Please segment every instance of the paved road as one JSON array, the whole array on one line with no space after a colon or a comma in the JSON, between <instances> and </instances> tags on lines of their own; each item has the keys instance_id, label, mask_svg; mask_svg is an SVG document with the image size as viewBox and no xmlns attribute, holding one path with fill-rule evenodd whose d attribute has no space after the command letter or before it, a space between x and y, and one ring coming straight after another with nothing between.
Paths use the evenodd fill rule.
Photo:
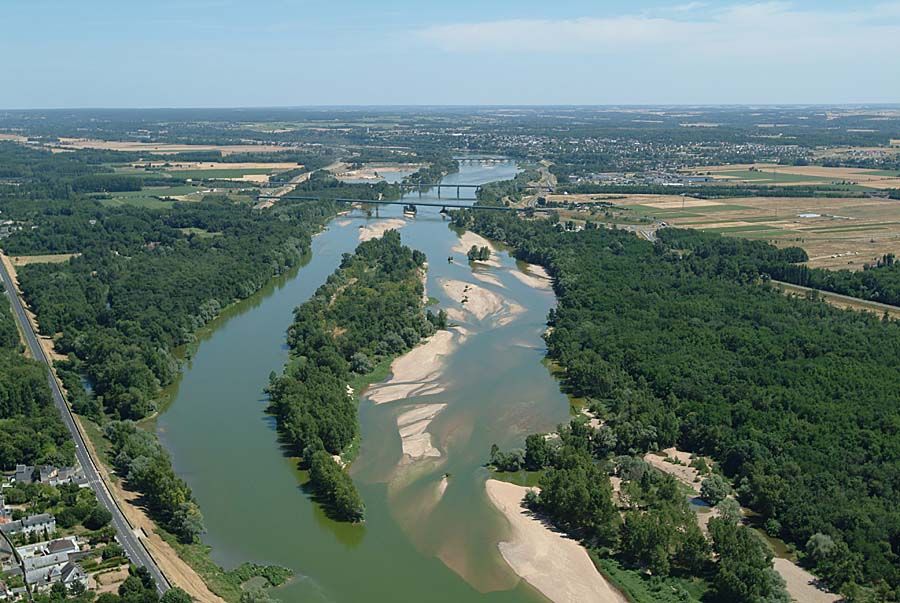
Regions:
<instances>
[{"instance_id":1,"label":"paved road","mask_svg":"<svg viewBox=\"0 0 900 603\"><path fill-rule=\"evenodd\" d=\"M112 513L112 523L117 531L119 541L132 563L147 568L155 580L160 594L169 589L169 584L127 521L104 484L93 461L88 452L81 434L77 428L70 410L64 399L59 386L51 371L48 370L48 379L54 401L61 413L63 421L75 440L76 446L76 457L100 503ZM49 365L48 361L26 314L22 303L17 294L13 283L5 265L0 261L0 274L15 314L23 330L29 350L34 358Z\"/></svg>"}]
</instances>

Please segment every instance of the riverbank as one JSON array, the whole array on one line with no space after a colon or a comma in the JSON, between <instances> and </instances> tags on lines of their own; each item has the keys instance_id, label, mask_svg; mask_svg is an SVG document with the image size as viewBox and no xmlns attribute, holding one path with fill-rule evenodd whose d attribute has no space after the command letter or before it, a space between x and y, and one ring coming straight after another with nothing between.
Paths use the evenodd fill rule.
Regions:
<instances>
[{"instance_id":1,"label":"riverbank","mask_svg":"<svg viewBox=\"0 0 900 603\"><path fill-rule=\"evenodd\" d=\"M611 586L595 567L586 549L574 540L551 528L524 507L521 502L529 488L491 479L484 484L491 504L509 521L512 533L509 541L499 543L498 547L503 557L515 573L555 603L628 603L626 598Z\"/></svg>"},{"instance_id":2,"label":"riverbank","mask_svg":"<svg viewBox=\"0 0 900 603\"><path fill-rule=\"evenodd\" d=\"M423 343L393 361L391 365L391 376L384 382L371 386L365 396L376 405L412 397L441 393L446 390L446 384L440 382L441 371L445 362L445 358L454 352L466 339L468 332L461 327L452 327L445 330L441 330L430 337Z\"/></svg>"},{"instance_id":3,"label":"riverbank","mask_svg":"<svg viewBox=\"0 0 900 603\"><path fill-rule=\"evenodd\" d=\"M790 559L776 557L773 561L774 570L785 580L787 593L798 603L834 603L842 598L838 595L819 587L819 579ZM657 469L670 475L699 495L702 481L701 476L695 467L690 466L694 456L687 452L671 448L661 451L665 456L649 453L643 459ZM705 534L708 534L708 521L720 513L714 507L706 512L696 514L698 523ZM712 459L703 459L708 465L712 465ZM666 461L673 458L678 463Z\"/></svg>"}]
</instances>

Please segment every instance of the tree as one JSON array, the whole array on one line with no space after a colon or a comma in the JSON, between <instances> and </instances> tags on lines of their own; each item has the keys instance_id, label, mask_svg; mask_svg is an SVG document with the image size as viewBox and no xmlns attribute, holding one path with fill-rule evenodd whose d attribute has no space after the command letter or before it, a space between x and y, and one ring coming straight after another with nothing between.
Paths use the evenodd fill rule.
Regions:
<instances>
[{"instance_id":1,"label":"tree","mask_svg":"<svg viewBox=\"0 0 900 603\"><path fill-rule=\"evenodd\" d=\"M551 463L553 455L553 449L544 434L531 434L526 439L526 445L524 459L524 463L526 468L533 471L541 469L547 466Z\"/></svg>"},{"instance_id":2,"label":"tree","mask_svg":"<svg viewBox=\"0 0 900 603\"><path fill-rule=\"evenodd\" d=\"M160 603L191 603L192 597L185 591L178 587L172 587L164 593L160 599Z\"/></svg>"},{"instance_id":3,"label":"tree","mask_svg":"<svg viewBox=\"0 0 900 603\"><path fill-rule=\"evenodd\" d=\"M112 514L104 507L96 504L84 520L83 525L90 530L98 530L109 524L112 519Z\"/></svg>"},{"instance_id":4,"label":"tree","mask_svg":"<svg viewBox=\"0 0 900 603\"><path fill-rule=\"evenodd\" d=\"M205 531L203 517L197 504L191 500L180 504L172 518L171 525L172 530L178 535L182 542L189 543L195 542Z\"/></svg>"},{"instance_id":5,"label":"tree","mask_svg":"<svg viewBox=\"0 0 900 603\"><path fill-rule=\"evenodd\" d=\"M730 488L724 478L717 474L713 474L703 480L701 484L701 498L710 505L715 506L727 497L730 492Z\"/></svg>"}]
</instances>

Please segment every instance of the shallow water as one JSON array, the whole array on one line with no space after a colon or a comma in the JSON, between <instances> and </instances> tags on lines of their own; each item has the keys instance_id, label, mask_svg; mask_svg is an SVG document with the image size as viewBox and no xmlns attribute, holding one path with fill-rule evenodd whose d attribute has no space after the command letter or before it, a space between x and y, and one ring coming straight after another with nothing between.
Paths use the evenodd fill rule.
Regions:
<instances>
[{"instance_id":1,"label":"shallow water","mask_svg":"<svg viewBox=\"0 0 900 603\"><path fill-rule=\"evenodd\" d=\"M569 418L569 403L542 362L544 351L541 335L547 312L555 302L551 291L530 288L511 275L518 265L506 252L499 252L500 267L477 268L490 271L502 286L475 281L465 255L452 251L459 238L436 209L422 209L400 229L404 243L427 253L429 263L427 293L447 308L455 303L440 290L439 279L468 280L513 300L526 309L507 325L498 328L493 321L464 320L470 336L448 360L442 374L445 392L376 406L363 397L360 406L362 445L351 472L367 505L367 522L354 526L329 521L299 486L303 476L277 443L274 421L264 413L266 402L263 391L271 371L280 372L288 356L285 339L293 308L308 299L340 262L341 254L356 248L360 226L388 218L403 217L399 207L389 207L369 219L359 211L337 219L313 241L311 258L305 265L229 311L205 331L171 396L172 402L156 423L159 435L172 454L176 471L189 483L205 515L208 532L204 538L217 562L229 568L247 560L283 565L297 572L297 579L272 594L286 603L305 601L448 601L544 601L543 597L512 574L496 549L506 534L506 522L489 503L484 491L485 463L492 443L505 447L521 446L527 433L551 429ZM405 408L422 403L446 403L429 428L440 459L403 464L396 418ZM514 163L467 164L444 182L479 183L513 177ZM438 487L443 475L450 474L442 497ZM422 200L436 200L436 193L427 193Z\"/></svg>"}]
</instances>

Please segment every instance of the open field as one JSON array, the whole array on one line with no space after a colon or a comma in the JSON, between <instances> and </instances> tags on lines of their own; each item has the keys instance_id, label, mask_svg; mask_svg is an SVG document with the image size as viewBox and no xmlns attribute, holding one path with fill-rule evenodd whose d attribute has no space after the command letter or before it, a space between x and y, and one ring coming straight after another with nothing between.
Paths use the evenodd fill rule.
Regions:
<instances>
[{"instance_id":1,"label":"open field","mask_svg":"<svg viewBox=\"0 0 900 603\"><path fill-rule=\"evenodd\" d=\"M706 167L689 170L691 173L712 175L715 179L731 183L740 183L778 185L855 185L866 188L881 189L900 188L900 172L854 168L837 168L817 166L786 166L770 164L744 164Z\"/></svg>"},{"instance_id":2,"label":"open field","mask_svg":"<svg viewBox=\"0 0 900 603\"><path fill-rule=\"evenodd\" d=\"M39 263L61 263L66 262L72 258L81 255L79 254L55 254L51 255L42 255L20 256L10 256L11 263L16 267Z\"/></svg>"},{"instance_id":3,"label":"open field","mask_svg":"<svg viewBox=\"0 0 900 603\"><path fill-rule=\"evenodd\" d=\"M801 246L810 256L809 265L815 267L859 269L885 254L900 252L900 201L880 198L768 198L762 197L715 200L700 200L684 199L684 209L681 208L682 198L676 195L620 195L614 196L586 195L551 196L549 200L570 203L610 203L622 210L623 224L650 218L664 221L669 225L769 241L780 246ZM562 217L578 220L586 215L577 212L563 212Z\"/></svg>"},{"instance_id":4,"label":"open field","mask_svg":"<svg viewBox=\"0 0 900 603\"><path fill-rule=\"evenodd\" d=\"M167 187L146 187L140 191L132 191L111 193L110 198L101 200L102 205L113 206L131 205L153 209L169 207L175 201L200 201L205 194L215 194L215 189L190 185Z\"/></svg>"},{"instance_id":5,"label":"open field","mask_svg":"<svg viewBox=\"0 0 900 603\"><path fill-rule=\"evenodd\" d=\"M108 141L92 139L72 138L60 138L58 143L45 145L53 149L61 151L83 149L95 149L119 151L142 152L161 155L195 151L220 151L224 155L247 152L260 153L268 153L284 151L290 148L285 146L248 144L244 145L202 145L151 143L128 141Z\"/></svg>"}]
</instances>

